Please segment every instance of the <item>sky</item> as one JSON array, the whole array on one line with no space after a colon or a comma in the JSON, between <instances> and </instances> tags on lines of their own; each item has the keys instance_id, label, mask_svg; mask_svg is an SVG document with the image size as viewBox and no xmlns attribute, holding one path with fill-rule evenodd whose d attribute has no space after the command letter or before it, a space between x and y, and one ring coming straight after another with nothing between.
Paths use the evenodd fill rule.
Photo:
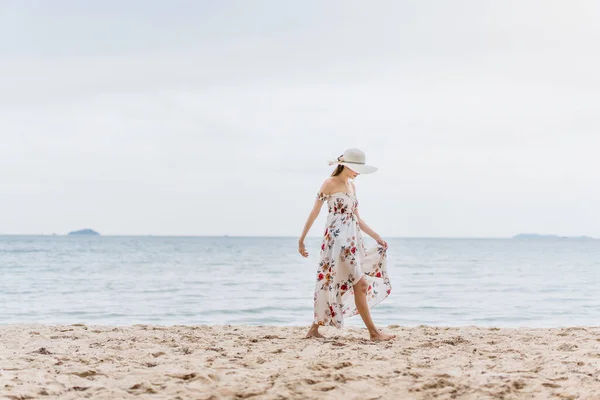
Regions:
<instances>
[{"instance_id":1,"label":"sky","mask_svg":"<svg viewBox=\"0 0 600 400\"><path fill-rule=\"evenodd\" d=\"M362 218L383 237L507 237L523 232L600 237L600 29L600 3L594 0L452 0L353 0L157 1L8 0L0 2L0 234L52 234L89 227L107 235L204 235L299 236L319 188L332 171L326 162L352 147L361 148L379 172L356 179ZM324 207L310 234L321 235L326 212Z\"/></svg>"}]
</instances>

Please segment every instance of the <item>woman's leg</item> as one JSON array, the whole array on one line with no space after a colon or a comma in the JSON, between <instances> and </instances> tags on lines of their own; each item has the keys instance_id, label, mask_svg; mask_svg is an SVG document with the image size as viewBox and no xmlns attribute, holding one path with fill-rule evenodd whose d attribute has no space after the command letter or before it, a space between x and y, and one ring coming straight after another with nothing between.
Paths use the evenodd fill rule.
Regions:
<instances>
[{"instance_id":1,"label":"woman's leg","mask_svg":"<svg viewBox=\"0 0 600 400\"><path fill-rule=\"evenodd\" d=\"M321 338L326 338L321 334L320 334L318 330L320 325L313 323L306 336L308 338L312 337Z\"/></svg>"},{"instance_id":2,"label":"woman's leg","mask_svg":"<svg viewBox=\"0 0 600 400\"><path fill-rule=\"evenodd\" d=\"M367 294L368 284L363 276L353 287L356 307L369 332L371 340L381 341L382 340L390 340L396 336L383 333L377 329L372 320L367 300Z\"/></svg>"}]
</instances>

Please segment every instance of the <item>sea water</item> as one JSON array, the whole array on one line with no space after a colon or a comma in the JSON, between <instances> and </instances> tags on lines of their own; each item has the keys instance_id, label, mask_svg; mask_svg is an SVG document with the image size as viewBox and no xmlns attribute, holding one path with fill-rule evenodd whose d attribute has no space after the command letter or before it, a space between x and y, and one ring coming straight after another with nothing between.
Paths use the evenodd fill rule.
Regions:
<instances>
[{"instance_id":1,"label":"sea water","mask_svg":"<svg viewBox=\"0 0 600 400\"><path fill-rule=\"evenodd\" d=\"M312 320L312 307L320 239L312 237L305 242L311 255L306 260L297 254L297 238L231 237L126 237L94 236L0 236L0 324L27 323L61 324L78 323L120 325L140 323L168 325L193 324L308 325ZM374 319L380 325L395 324L413 326L422 324L452 326L468 325L510 327L550 327L598 324L600 313L600 241L567 239L389 239L388 268L392 286L391 296L372 310ZM348 326L361 326L360 316L345 320Z\"/></svg>"}]
</instances>

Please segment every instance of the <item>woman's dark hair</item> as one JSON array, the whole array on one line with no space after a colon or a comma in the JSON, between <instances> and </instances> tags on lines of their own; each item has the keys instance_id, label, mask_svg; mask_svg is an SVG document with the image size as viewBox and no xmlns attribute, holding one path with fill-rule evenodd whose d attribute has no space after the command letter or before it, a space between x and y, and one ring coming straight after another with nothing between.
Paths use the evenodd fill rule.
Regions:
<instances>
[{"instance_id":1,"label":"woman's dark hair","mask_svg":"<svg viewBox=\"0 0 600 400\"><path fill-rule=\"evenodd\" d=\"M333 172L331 176L333 177L337 176L341 174L345 167L346 166L340 165L338 164L336 169Z\"/></svg>"}]
</instances>

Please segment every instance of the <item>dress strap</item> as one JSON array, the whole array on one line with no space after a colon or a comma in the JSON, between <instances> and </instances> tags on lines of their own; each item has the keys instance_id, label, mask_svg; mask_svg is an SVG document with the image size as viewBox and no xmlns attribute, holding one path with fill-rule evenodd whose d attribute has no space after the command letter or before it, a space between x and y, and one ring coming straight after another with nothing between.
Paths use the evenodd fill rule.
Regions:
<instances>
[{"instance_id":1,"label":"dress strap","mask_svg":"<svg viewBox=\"0 0 600 400\"><path fill-rule=\"evenodd\" d=\"M318 192L317 196L317 200L324 201L328 201L331 197L331 195L323 193L324 192Z\"/></svg>"}]
</instances>

